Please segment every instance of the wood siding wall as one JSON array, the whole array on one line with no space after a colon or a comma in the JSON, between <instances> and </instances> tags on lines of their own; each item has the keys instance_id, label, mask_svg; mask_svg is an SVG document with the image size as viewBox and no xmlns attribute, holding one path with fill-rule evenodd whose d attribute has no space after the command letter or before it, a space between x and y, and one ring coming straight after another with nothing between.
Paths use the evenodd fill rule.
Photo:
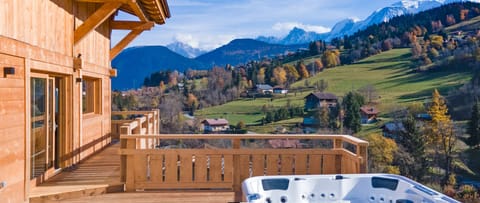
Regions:
<instances>
[{"instance_id":1,"label":"wood siding wall","mask_svg":"<svg viewBox=\"0 0 480 203\"><path fill-rule=\"evenodd\" d=\"M79 3L73 0L0 0L0 136L2 140L0 144L0 182L4 181L8 184L0 190L0 196L1 202L21 202L28 201L29 179L29 140L30 116L29 97L30 73L39 72L64 77L67 84L66 91L67 125L65 134L64 153L62 166L65 167L80 161L108 144L111 128L110 116L111 112L110 100L111 92L109 51L110 47L110 29L108 20L86 36L74 46L74 30L98 8L100 4L86 3ZM101 80L101 114L86 116L82 115L81 93L81 84L74 80L83 76L92 77ZM77 71L73 70L73 59L81 53L82 69ZM5 65L15 67L15 75L2 76Z\"/></svg>"},{"instance_id":2,"label":"wood siding wall","mask_svg":"<svg viewBox=\"0 0 480 203\"><path fill-rule=\"evenodd\" d=\"M25 66L23 58L0 54L0 131L0 182L4 181L7 184L5 188L0 189L0 200L3 202L23 202L24 198L25 180L24 182L25 171L20 169L25 168L25 136L26 132L25 127L25 77ZM15 68L15 75L9 75L5 78L2 71L5 66Z\"/></svg>"}]
</instances>

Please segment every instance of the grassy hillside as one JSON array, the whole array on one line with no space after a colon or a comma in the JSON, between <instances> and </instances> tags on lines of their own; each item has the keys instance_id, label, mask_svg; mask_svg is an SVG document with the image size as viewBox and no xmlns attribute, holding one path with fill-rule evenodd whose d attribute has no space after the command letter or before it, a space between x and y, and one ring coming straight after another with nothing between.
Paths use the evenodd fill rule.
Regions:
<instances>
[{"instance_id":1,"label":"grassy hillside","mask_svg":"<svg viewBox=\"0 0 480 203\"><path fill-rule=\"evenodd\" d=\"M399 104L415 101L422 101L429 98L434 88L438 88L441 92L445 93L449 90L460 85L471 78L468 73L459 73L446 71L440 72L431 72L415 73L409 68L410 64L410 49L394 49L362 60L354 64L336 67L325 71L313 77L308 79L311 84L322 79L328 82L328 91L340 96L351 90L356 90L366 85L372 85L377 89L378 93L381 97L380 102L385 104L394 103ZM299 87L304 86L305 81L300 81L292 85L292 87Z\"/></svg>"},{"instance_id":2,"label":"grassy hillside","mask_svg":"<svg viewBox=\"0 0 480 203\"><path fill-rule=\"evenodd\" d=\"M445 28L446 31L455 31L459 30L464 31L475 31L479 29L480 27L480 16L479 16L469 20L461 22Z\"/></svg>"},{"instance_id":3,"label":"grassy hillside","mask_svg":"<svg viewBox=\"0 0 480 203\"><path fill-rule=\"evenodd\" d=\"M326 91L334 93L339 96L342 96L349 91L356 90L365 85L372 85L376 88L379 95L380 109L384 115L389 112L392 106L401 105L407 105L412 102L417 101L422 102L426 99L429 99L434 88L438 88L444 96L450 90L459 86L471 78L469 73L447 71L437 72L427 72L417 73L410 70L410 49L395 49L365 59L351 65L340 66L326 70L308 79L311 85L322 79L328 82L328 87ZM196 112L196 115L211 118L220 117L227 118L232 125L242 120L248 124L256 124L263 116L261 110L263 105L272 105L276 107L285 106L288 100L294 105L303 105L303 98L310 92L296 93L291 92L285 97L276 98L272 101L266 98L252 99L242 99L218 106L204 109ZM283 123L279 122L262 127L252 127L251 130L258 130L258 132L266 132ZM293 89L305 86L305 81L299 81L291 86ZM376 127L364 127L365 130L371 132ZM296 122L302 122L298 119L292 119ZM286 122L290 127L293 122Z\"/></svg>"},{"instance_id":4,"label":"grassy hillside","mask_svg":"<svg viewBox=\"0 0 480 203\"><path fill-rule=\"evenodd\" d=\"M292 106L303 106L303 97L309 93L291 93L286 96L282 96L273 98L273 100L269 98L255 98L257 99L247 98L238 100L227 103L223 105L207 108L200 110L195 113L196 116L201 116L209 118L225 118L229 120L230 124L236 124L240 121L243 121L247 124L258 124L263 116L262 109L264 105L276 107L281 107L286 105L289 99Z\"/></svg>"}]
</instances>

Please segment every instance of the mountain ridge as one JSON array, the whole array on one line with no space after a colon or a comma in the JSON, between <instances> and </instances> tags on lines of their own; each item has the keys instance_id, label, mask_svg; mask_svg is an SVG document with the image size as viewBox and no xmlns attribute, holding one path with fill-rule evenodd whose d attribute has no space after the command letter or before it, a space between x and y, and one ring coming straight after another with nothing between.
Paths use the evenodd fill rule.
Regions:
<instances>
[{"instance_id":1,"label":"mountain ridge","mask_svg":"<svg viewBox=\"0 0 480 203\"><path fill-rule=\"evenodd\" d=\"M193 47L187 44L183 43L179 41L176 41L165 46L172 51L177 53L185 57L190 58L194 58L207 52L207 51L196 48Z\"/></svg>"},{"instance_id":2,"label":"mountain ridge","mask_svg":"<svg viewBox=\"0 0 480 203\"><path fill-rule=\"evenodd\" d=\"M118 76L112 79L112 89L116 89L120 90L136 88L140 87L143 83L144 78L151 73L162 69L166 70L170 69L182 72L188 69L207 69L206 65L195 60L187 58L170 50L164 46L139 46L137 47L131 47L124 50L112 60L112 66L118 70Z\"/></svg>"},{"instance_id":3,"label":"mountain ridge","mask_svg":"<svg viewBox=\"0 0 480 203\"><path fill-rule=\"evenodd\" d=\"M154 72L165 70L175 70L183 72L189 69L201 70L211 68L214 66L225 66L226 64L237 65L252 60L256 60L266 56L282 54L289 51L293 52L300 48L307 48L308 44L294 45L289 45L271 44L251 39L236 39L223 46L194 58L188 58L179 54L164 46L145 46L131 47L124 50L116 57L112 61L112 66L118 70L118 77L112 79L112 89L122 90L141 87L145 78Z\"/></svg>"},{"instance_id":4,"label":"mountain ridge","mask_svg":"<svg viewBox=\"0 0 480 203\"><path fill-rule=\"evenodd\" d=\"M365 29L369 26L387 21L394 17L407 14L414 14L446 4L458 2L475 2L480 3L480 0L404 0L392 4L386 7L380 8L373 12L366 18L364 20L356 21L352 19L344 19L334 24L331 31L326 33L322 33L308 32L303 29L304 35L302 36L298 36L300 32L297 27L293 28L286 36L280 38L271 36L260 36L254 39L271 43L290 44L307 43L303 39L307 38L311 41L318 40L322 40L331 41L332 39L346 35L351 35L358 31ZM296 41L290 40L294 37L291 35L296 35L300 40Z\"/></svg>"}]
</instances>

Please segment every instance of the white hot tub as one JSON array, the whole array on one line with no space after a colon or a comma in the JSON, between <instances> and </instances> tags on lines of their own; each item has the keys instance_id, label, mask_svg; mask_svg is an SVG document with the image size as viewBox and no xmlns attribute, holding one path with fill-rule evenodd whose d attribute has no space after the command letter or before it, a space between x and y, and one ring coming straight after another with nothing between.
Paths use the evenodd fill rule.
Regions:
<instances>
[{"instance_id":1,"label":"white hot tub","mask_svg":"<svg viewBox=\"0 0 480 203\"><path fill-rule=\"evenodd\" d=\"M424 203L459 203L453 199L405 177L396 175L384 174L346 174L344 175L307 175L275 176L262 176L249 178L244 181L242 185L242 190L248 202L255 203L328 203L332 202L341 203Z\"/></svg>"}]
</instances>

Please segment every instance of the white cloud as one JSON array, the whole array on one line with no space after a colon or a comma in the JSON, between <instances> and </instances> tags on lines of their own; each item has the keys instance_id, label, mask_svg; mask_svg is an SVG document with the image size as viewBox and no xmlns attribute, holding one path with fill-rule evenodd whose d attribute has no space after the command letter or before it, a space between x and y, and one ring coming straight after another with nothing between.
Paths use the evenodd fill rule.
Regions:
<instances>
[{"instance_id":1,"label":"white cloud","mask_svg":"<svg viewBox=\"0 0 480 203\"><path fill-rule=\"evenodd\" d=\"M188 45L194 48L199 48L199 40L194 38L191 34L177 34L174 38L175 41L178 41Z\"/></svg>"},{"instance_id":2,"label":"white cloud","mask_svg":"<svg viewBox=\"0 0 480 203\"><path fill-rule=\"evenodd\" d=\"M182 34L179 34L175 35L174 40L177 41L187 44L194 48L198 48L204 50L211 50L219 47L226 44L236 38L236 36L234 35L227 35L229 34L221 35L217 35L215 36L207 35L204 36L202 35Z\"/></svg>"},{"instance_id":3,"label":"white cloud","mask_svg":"<svg viewBox=\"0 0 480 203\"><path fill-rule=\"evenodd\" d=\"M277 23L272 26L272 29L279 31L287 32L294 28L295 27L300 28L306 31L312 31L318 33L323 33L328 32L332 29L327 27L314 25L305 24L297 22L283 22L281 23Z\"/></svg>"}]
</instances>

